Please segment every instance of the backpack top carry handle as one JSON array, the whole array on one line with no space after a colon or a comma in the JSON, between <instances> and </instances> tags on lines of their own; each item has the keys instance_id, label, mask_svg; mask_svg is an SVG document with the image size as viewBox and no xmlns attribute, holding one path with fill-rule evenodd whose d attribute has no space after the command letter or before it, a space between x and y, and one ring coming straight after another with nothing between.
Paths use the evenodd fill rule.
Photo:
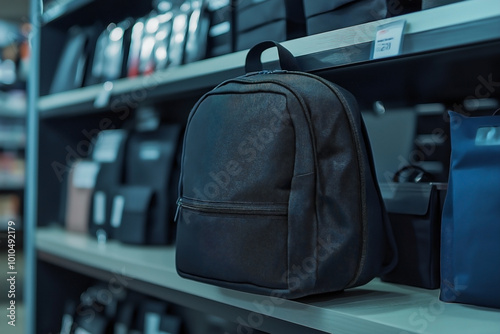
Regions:
<instances>
[{"instance_id":1,"label":"backpack top carry handle","mask_svg":"<svg viewBox=\"0 0 500 334\"><path fill-rule=\"evenodd\" d=\"M300 71L300 68L296 59L288 50L278 43L274 41L265 41L256 45L250 49L248 53L246 58L245 69L246 73L259 72L263 70L263 65L261 61L261 56L264 51L273 47L277 47L278 51L279 63L282 70Z\"/></svg>"}]
</instances>

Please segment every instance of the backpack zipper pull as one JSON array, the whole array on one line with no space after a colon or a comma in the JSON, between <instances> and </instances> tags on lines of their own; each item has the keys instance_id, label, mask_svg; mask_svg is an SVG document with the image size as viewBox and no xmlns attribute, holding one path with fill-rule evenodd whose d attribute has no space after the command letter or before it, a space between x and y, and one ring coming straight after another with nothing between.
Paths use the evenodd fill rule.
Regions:
<instances>
[{"instance_id":1,"label":"backpack zipper pull","mask_svg":"<svg viewBox=\"0 0 500 334\"><path fill-rule=\"evenodd\" d=\"M177 207L176 212L174 218L174 222L178 222L177 221L181 208L181 204L182 200L179 198L177 202Z\"/></svg>"}]
</instances>

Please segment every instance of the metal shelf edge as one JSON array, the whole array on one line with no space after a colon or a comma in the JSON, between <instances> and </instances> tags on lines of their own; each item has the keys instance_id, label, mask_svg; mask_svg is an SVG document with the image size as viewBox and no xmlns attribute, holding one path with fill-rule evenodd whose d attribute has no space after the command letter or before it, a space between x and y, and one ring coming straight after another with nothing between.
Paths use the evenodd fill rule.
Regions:
<instances>
[{"instance_id":1,"label":"metal shelf edge","mask_svg":"<svg viewBox=\"0 0 500 334\"><path fill-rule=\"evenodd\" d=\"M95 277L101 279L106 275L123 275L131 289L145 285L149 286L147 292L156 296L163 295L168 301L172 292L193 298L206 300L215 305L239 309L255 316L265 316L268 321L282 321L318 331L341 333L363 332L378 333L419 333L419 327L409 320L420 309L439 309L441 314L432 322L428 324L428 333L440 333L443 328L447 328L456 333L465 333L466 328L477 326L499 334L500 328L495 327L500 315L496 310L484 308L471 308L464 305L443 303L438 300L439 290L428 290L381 282L378 278L361 287L347 290L339 294L329 294L308 297L298 300L278 300L270 297L221 288L181 278L175 270L175 249L171 247L130 246L113 241L105 245L99 245L91 236L69 233L62 229L50 227L39 229L36 238L36 246L40 259L86 275L95 271ZM184 306L197 308L185 301ZM205 309L206 313L212 309Z\"/></svg>"}]
</instances>

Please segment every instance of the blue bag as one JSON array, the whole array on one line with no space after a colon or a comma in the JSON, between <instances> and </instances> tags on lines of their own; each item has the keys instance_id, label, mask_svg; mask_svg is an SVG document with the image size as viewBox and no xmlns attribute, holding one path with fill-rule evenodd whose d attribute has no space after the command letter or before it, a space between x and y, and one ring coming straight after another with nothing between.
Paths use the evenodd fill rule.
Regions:
<instances>
[{"instance_id":1,"label":"blue bag","mask_svg":"<svg viewBox=\"0 0 500 334\"><path fill-rule=\"evenodd\" d=\"M455 302L490 307L500 308L500 116L468 117L450 111L452 151L448 191L443 210L441 245L441 283L440 300L447 302Z\"/></svg>"}]
</instances>

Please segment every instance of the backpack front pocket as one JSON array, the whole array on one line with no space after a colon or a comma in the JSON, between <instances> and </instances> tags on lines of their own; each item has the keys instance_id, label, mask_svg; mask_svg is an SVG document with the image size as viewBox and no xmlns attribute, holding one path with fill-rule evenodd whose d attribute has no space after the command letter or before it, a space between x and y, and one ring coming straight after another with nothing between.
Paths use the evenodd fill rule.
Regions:
<instances>
[{"instance_id":1,"label":"backpack front pocket","mask_svg":"<svg viewBox=\"0 0 500 334\"><path fill-rule=\"evenodd\" d=\"M179 232L177 236L177 267L180 274L184 276L193 276L211 283L215 281L228 282L232 284L254 286L257 292L261 289L287 289L286 275L288 265L287 242L288 228L286 203L262 203L208 202L182 198L179 202L180 211L178 216Z\"/></svg>"}]
</instances>

